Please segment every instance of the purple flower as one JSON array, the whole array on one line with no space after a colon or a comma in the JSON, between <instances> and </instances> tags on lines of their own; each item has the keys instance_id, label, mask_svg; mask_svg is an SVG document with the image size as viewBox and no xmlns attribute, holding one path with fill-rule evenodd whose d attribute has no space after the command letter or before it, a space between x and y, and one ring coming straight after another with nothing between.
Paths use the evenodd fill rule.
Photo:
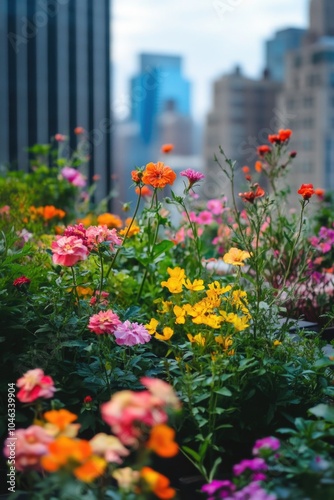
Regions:
<instances>
[{"instance_id":1,"label":"purple flower","mask_svg":"<svg viewBox=\"0 0 334 500\"><path fill-rule=\"evenodd\" d=\"M225 500L276 500L277 497L273 494L270 494L262 488L258 482L252 482L243 488L243 489L236 492L231 496Z\"/></svg>"},{"instance_id":2,"label":"purple flower","mask_svg":"<svg viewBox=\"0 0 334 500\"><path fill-rule=\"evenodd\" d=\"M259 455L262 449L263 450L268 450L275 451L280 448L280 442L277 438L271 437L269 436L258 440L256 441L252 451L253 455Z\"/></svg>"},{"instance_id":3,"label":"purple flower","mask_svg":"<svg viewBox=\"0 0 334 500\"><path fill-rule=\"evenodd\" d=\"M235 485L228 480L214 480L210 483L205 485L201 488L201 491L208 494L209 495L215 495L219 490L220 498L226 498L236 489ZM207 500L210 500L215 498L210 496Z\"/></svg>"},{"instance_id":4,"label":"purple flower","mask_svg":"<svg viewBox=\"0 0 334 500\"><path fill-rule=\"evenodd\" d=\"M197 182L205 178L205 175L200 172L196 171L192 169L188 169L181 172L180 175L183 176L187 177L189 181L189 188L190 188Z\"/></svg>"},{"instance_id":5,"label":"purple flower","mask_svg":"<svg viewBox=\"0 0 334 500\"><path fill-rule=\"evenodd\" d=\"M234 465L233 470L235 476L237 476L241 475L244 471L248 469L254 472L264 471L268 469L266 462L261 458L256 458L252 459L247 459L243 460L238 464Z\"/></svg>"},{"instance_id":6,"label":"purple flower","mask_svg":"<svg viewBox=\"0 0 334 500\"><path fill-rule=\"evenodd\" d=\"M134 345L148 343L151 339L150 335L144 326L135 322L131 323L130 321L126 320L124 323L118 326L114 333L115 339L117 344L120 345L132 346Z\"/></svg>"}]
</instances>

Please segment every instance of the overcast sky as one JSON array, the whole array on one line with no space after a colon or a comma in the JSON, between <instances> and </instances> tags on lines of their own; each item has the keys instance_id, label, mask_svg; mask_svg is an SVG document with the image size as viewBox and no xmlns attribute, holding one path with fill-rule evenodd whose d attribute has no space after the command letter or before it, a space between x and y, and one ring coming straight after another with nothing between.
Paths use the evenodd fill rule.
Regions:
<instances>
[{"instance_id":1,"label":"overcast sky","mask_svg":"<svg viewBox=\"0 0 334 500\"><path fill-rule=\"evenodd\" d=\"M309 0L113 0L113 48L114 74L114 91L113 106L115 113L120 117L127 115L129 91L128 82L130 77L138 71L138 53L146 52L178 55L182 56L184 74L192 83L192 110L195 118L201 119L210 108L212 82L218 77L230 71L239 63L247 76L256 77L260 75L264 65L264 41L272 37L275 31L287 27L306 27L308 20L308 10Z\"/></svg>"}]
</instances>

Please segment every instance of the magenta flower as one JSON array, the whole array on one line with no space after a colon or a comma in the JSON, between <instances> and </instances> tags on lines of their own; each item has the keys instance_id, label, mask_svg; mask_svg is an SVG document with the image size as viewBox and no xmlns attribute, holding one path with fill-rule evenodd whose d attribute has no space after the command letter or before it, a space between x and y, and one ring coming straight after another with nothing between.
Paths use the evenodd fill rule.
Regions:
<instances>
[{"instance_id":1,"label":"magenta flower","mask_svg":"<svg viewBox=\"0 0 334 500\"><path fill-rule=\"evenodd\" d=\"M203 211L199 213L197 219L197 223L203 225L210 225L213 221L213 217L212 213L206 210L203 210Z\"/></svg>"},{"instance_id":2,"label":"magenta flower","mask_svg":"<svg viewBox=\"0 0 334 500\"><path fill-rule=\"evenodd\" d=\"M110 310L102 311L98 313L91 316L89 320L88 329L99 335L100 334L113 334L117 328L122 324L117 314Z\"/></svg>"},{"instance_id":3,"label":"magenta flower","mask_svg":"<svg viewBox=\"0 0 334 500\"><path fill-rule=\"evenodd\" d=\"M233 472L235 476L239 476L244 472L247 470L250 470L254 472L266 471L268 467L264 459L260 458L255 458L253 459L247 459L243 460L238 464L234 465L233 470Z\"/></svg>"},{"instance_id":4,"label":"magenta flower","mask_svg":"<svg viewBox=\"0 0 334 500\"><path fill-rule=\"evenodd\" d=\"M188 189L189 189L197 182L205 178L205 175L200 172L196 171L192 169L188 169L181 172L180 175L188 178L189 184Z\"/></svg>"},{"instance_id":5,"label":"magenta flower","mask_svg":"<svg viewBox=\"0 0 334 500\"><path fill-rule=\"evenodd\" d=\"M114 332L116 344L121 345L132 346L134 345L148 343L151 339L150 335L144 326L135 322L131 324L131 322L127 320L122 324L120 324Z\"/></svg>"},{"instance_id":6,"label":"magenta flower","mask_svg":"<svg viewBox=\"0 0 334 500\"><path fill-rule=\"evenodd\" d=\"M225 498L230 497L231 493L236 489L235 485L228 480L214 480L210 483L202 486L201 491L211 496L207 499L210 500L214 500L215 497L210 495L215 495L219 493L220 498Z\"/></svg>"},{"instance_id":7,"label":"magenta flower","mask_svg":"<svg viewBox=\"0 0 334 500\"><path fill-rule=\"evenodd\" d=\"M76 169L71 167L65 166L61 171L61 173L62 177L72 184L77 187L82 187L86 186L86 180L84 176Z\"/></svg>"},{"instance_id":8,"label":"magenta flower","mask_svg":"<svg viewBox=\"0 0 334 500\"><path fill-rule=\"evenodd\" d=\"M270 436L258 440L256 441L252 451L253 455L259 455L262 450L268 450L275 451L280 448L280 442L277 438L271 437Z\"/></svg>"},{"instance_id":9,"label":"magenta flower","mask_svg":"<svg viewBox=\"0 0 334 500\"><path fill-rule=\"evenodd\" d=\"M82 239L74 236L64 236L54 241L53 241L51 246L53 254L52 259L54 264L62 265L69 267L75 265L79 261L86 260L89 254L89 251L86 245L84 244Z\"/></svg>"}]
</instances>

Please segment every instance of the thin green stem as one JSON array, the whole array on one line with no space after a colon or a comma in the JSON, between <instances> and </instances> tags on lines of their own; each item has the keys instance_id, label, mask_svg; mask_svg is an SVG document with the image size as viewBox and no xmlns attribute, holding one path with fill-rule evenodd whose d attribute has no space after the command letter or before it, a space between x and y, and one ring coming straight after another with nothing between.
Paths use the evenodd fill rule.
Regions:
<instances>
[{"instance_id":1,"label":"thin green stem","mask_svg":"<svg viewBox=\"0 0 334 500\"><path fill-rule=\"evenodd\" d=\"M113 258L111 262L105 277L105 279L108 279L110 273L122 248L124 244L127 239L128 235L137 215L139 208L142 195L142 186L139 186L139 193L134 213L129 225L124 236L122 243L115 253Z\"/></svg>"}]
</instances>

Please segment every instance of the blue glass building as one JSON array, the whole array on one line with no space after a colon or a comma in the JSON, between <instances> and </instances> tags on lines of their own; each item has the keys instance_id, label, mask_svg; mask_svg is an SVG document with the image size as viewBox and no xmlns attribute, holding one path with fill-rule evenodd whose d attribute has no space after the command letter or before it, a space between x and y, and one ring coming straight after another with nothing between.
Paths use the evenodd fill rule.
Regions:
<instances>
[{"instance_id":1,"label":"blue glass building","mask_svg":"<svg viewBox=\"0 0 334 500\"><path fill-rule=\"evenodd\" d=\"M140 72L131 79L131 120L139 124L141 138L144 144L150 144L154 139L156 128L158 115L167 110L170 109L181 115L190 116L190 82L184 78L182 72L181 57L175 56L152 54L140 54Z\"/></svg>"},{"instance_id":2,"label":"blue glass building","mask_svg":"<svg viewBox=\"0 0 334 500\"><path fill-rule=\"evenodd\" d=\"M285 77L285 55L290 51L299 48L306 33L306 29L296 28L289 28L277 31L273 39L266 41L266 68L269 72L270 78L276 81L283 82Z\"/></svg>"}]
</instances>

